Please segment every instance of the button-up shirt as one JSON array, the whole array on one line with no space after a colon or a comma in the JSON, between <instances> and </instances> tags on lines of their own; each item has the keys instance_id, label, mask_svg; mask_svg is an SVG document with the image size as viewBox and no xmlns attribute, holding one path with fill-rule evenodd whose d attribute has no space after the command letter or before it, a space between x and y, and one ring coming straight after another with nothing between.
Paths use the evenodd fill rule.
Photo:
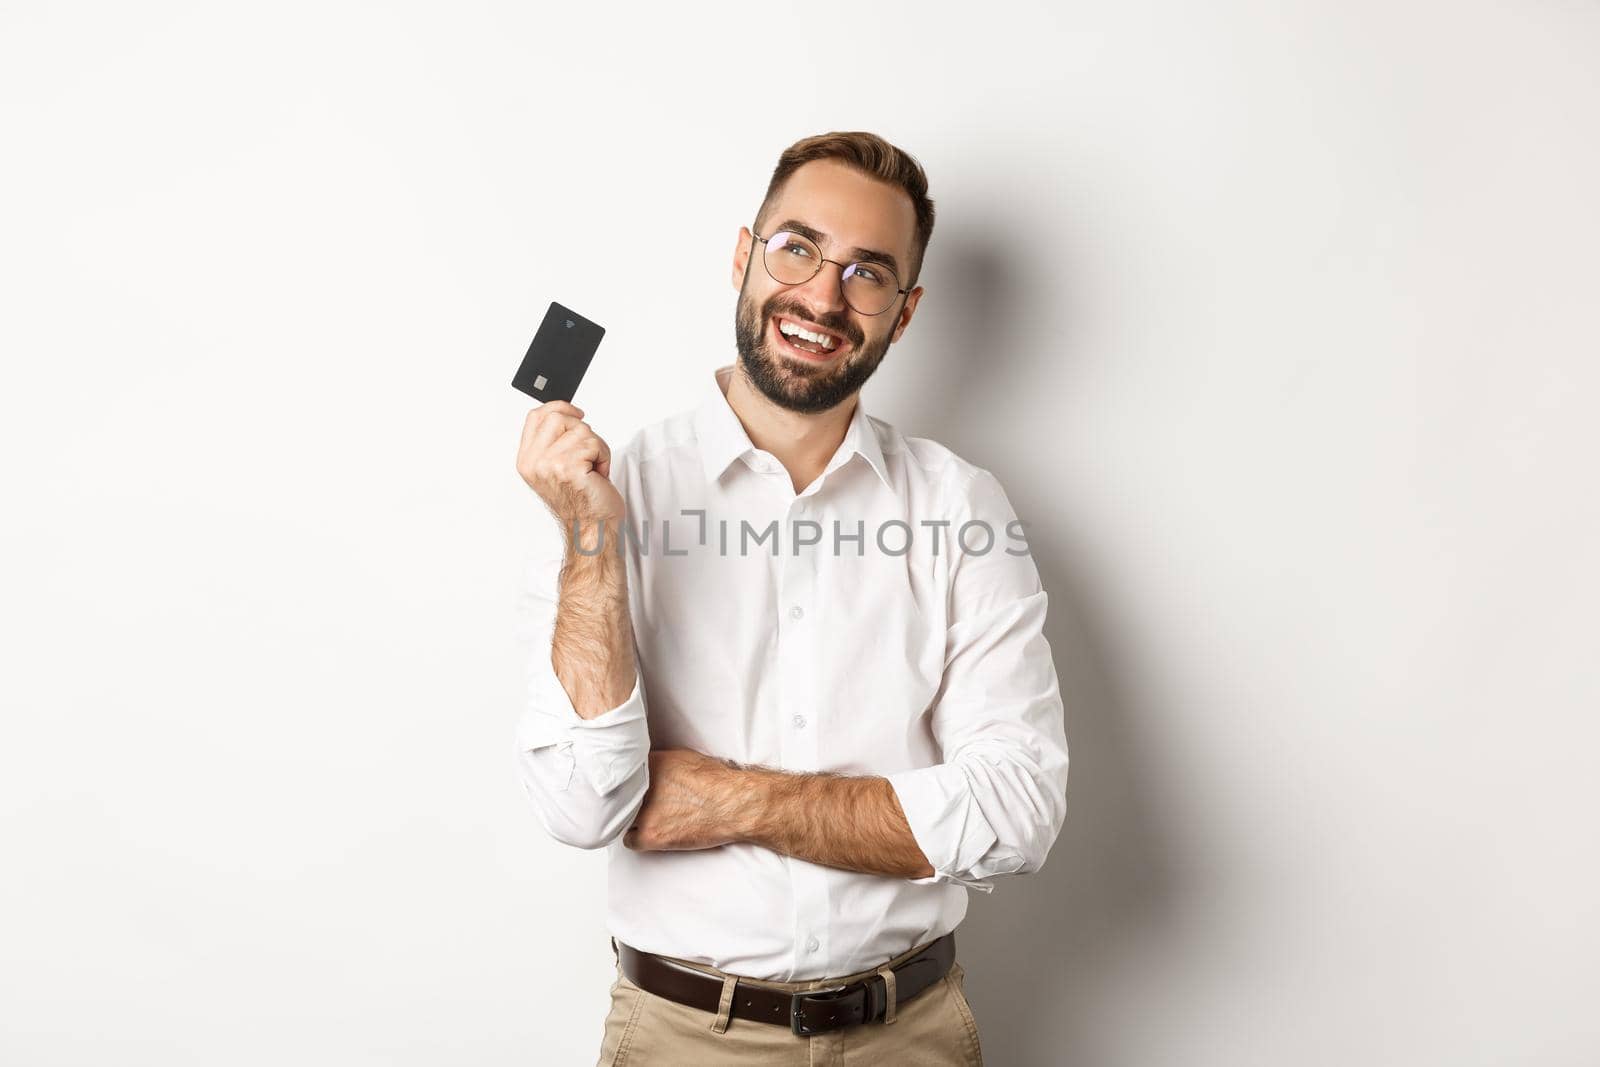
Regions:
<instances>
[{"instance_id":1,"label":"button-up shirt","mask_svg":"<svg viewBox=\"0 0 1600 1067\"><path fill-rule=\"evenodd\" d=\"M709 374L703 403L645 427L613 454L610 476L626 503L624 551L638 672L634 689L622 704L586 721L578 715L552 667L550 642L557 603L560 550L532 564L525 603L532 636L526 701L516 734L519 777L546 832L565 844L608 850L608 932L635 948L708 964L749 978L794 981L858 972L954 929L966 912L968 887L991 892L995 875L1038 871L1063 822L1068 756L1057 676L1043 629L1048 601L1017 517L996 477L930 439L905 436L857 403L845 436L820 476L798 493L778 459L753 445L725 396L732 365ZM886 777L934 874L920 878L891 877L827 867L744 842L700 850L634 851L620 843L649 786L648 751L673 746L782 770Z\"/></svg>"}]
</instances>

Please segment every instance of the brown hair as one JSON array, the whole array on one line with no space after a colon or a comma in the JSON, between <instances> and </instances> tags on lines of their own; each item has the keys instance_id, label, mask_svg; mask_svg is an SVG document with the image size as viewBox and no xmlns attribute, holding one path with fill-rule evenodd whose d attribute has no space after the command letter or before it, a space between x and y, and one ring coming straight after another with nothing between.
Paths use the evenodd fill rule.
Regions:
<instances>
[{"instance_id":1,"label":"brown hair","mask_svg":"<svg viewBox=\"0 0 1600 1067\"><path fill-rule=\"evenodd\" d=\"M857 131L826 133L802 139L784 150L773 173L757 216L759 221L789 176L802 165L815 160L830 159L849 165L864 174L900 188L910 197L916 216L916 229L908 287L914 287L933 228L935 219L934 203L927 195L928 184L924 169L911 155L875 134Z\"/></svg>"}]
</instances>

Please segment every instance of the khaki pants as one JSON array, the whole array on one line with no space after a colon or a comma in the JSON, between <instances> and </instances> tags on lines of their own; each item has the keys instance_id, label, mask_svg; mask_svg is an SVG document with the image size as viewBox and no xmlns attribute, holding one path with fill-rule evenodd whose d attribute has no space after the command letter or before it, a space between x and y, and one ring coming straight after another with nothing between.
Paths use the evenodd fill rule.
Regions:
<instances>
[{"instance_id":1,"label":"khaki pants","mask_svg":"<svg viewBox=\"0 0 1600 1067\"><path fill-rule=\"evenodd\" d=\"M908 1067L982 1067L977 1026L962 987L964 971L958 962L945 977L914 997L895 1006L894 1021L865 1023L807 1037L794 1035L788 1027L727 1016L733 975L706 965L675 960L725 980L722 1014L716 1014L678 1003L640 989L617 970L597 1067L746 1067L751 1064L778 1067ZM876 969L844 976L797 982L775 982L739 977L736 982L795 993L871 976ZM927 946L919 945L885 963L895 966Z\"/></svg>"}]
</instances>

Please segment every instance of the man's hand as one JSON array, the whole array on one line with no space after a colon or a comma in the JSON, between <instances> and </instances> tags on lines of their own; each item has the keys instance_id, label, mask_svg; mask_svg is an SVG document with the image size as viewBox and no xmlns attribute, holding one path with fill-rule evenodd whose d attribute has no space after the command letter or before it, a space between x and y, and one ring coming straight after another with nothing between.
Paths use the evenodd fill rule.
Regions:
<instances>
[{"instance_id":1,"label":"man's hand","mask_svg":"<svg viewBox=\"0 0 1600 1067\"><path fill-rule=\"evenodd\" d=\"M740 839L739 807L749 799L738 787L738 772L722 761L690 749L662 749L649 752L649 787L633 826L623 834L623 846L637 850L690 850L716 847Z\"/></svg>"},{"instance_id":2,"label":"man's hand","mask_svg":"<svg viewBox=\"0 0 1600 1067\"><path fill-rule=\"evenodd\" d=\"M615 530L625 511L620 490L609 481L611 452L605 441L582 420L583 410L565 401L551 400L531 410L526 418L517 456L517 471L562 523L570 538L573 525L586 529L602 521Z\"/></svg>"}]
</instances>

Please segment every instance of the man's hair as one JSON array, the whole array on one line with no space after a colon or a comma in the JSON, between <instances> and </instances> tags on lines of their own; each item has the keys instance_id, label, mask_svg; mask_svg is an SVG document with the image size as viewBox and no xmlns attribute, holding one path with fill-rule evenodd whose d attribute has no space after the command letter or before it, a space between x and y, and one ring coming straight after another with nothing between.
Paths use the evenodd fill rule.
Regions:
<instances>
[{"instance_id":1,"label":"man's hair","mask_svg":"<svg viewBox=\"0 0 1600 1067\"><path fill-rule=\"evenodd\" d=\"M793 172L805 163L825 159L841 162L868 176L898 187L908 194L915 211L916 230L910 267L911 279L904 283L908 288L915 286L935 221L934 203L927 194L928 182L923 168L910 154L870 132L840 132L836 131L805 138L784 149L774 170L757 216L758 221L762 219L778 192Z\"/></svg>"}]
</instances>

